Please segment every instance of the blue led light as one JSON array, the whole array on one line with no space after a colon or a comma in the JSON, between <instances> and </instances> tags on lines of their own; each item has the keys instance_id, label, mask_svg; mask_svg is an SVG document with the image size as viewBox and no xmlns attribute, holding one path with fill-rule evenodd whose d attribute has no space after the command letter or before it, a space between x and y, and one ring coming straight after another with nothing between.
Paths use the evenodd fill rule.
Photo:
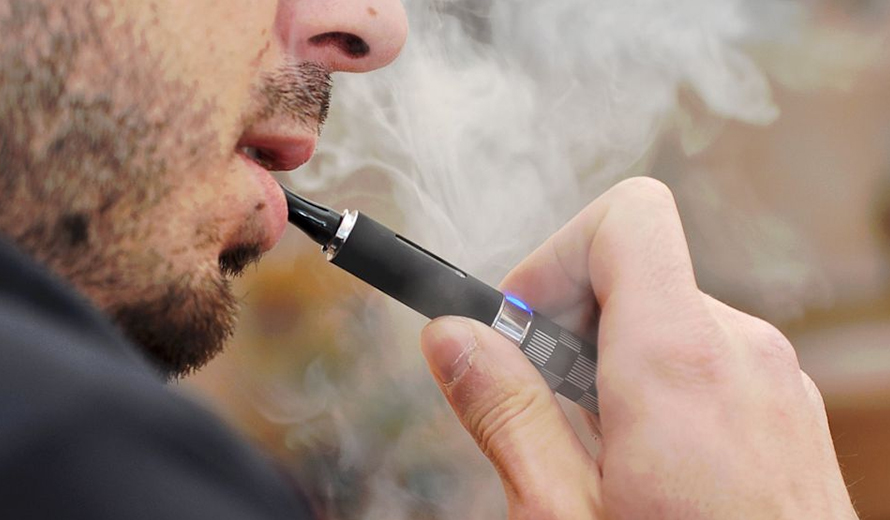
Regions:
<instances>
[{"instance_id":1,"label":"blue led light","mask_svg":"<svg viewBox=\"0 0 890 520\"><path fill-rule=\"evenodd\" d=\"M531 312L531 308L525 303L516 297L508 294L509 295L505 295L506 300L512 303L518 307L528 312Z\"/></svg>"}]
</instances>

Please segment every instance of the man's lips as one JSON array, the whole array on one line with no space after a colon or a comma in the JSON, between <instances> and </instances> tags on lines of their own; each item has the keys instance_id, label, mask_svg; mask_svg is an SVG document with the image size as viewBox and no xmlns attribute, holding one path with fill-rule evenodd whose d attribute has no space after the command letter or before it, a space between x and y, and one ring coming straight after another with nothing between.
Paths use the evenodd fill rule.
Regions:
<instances>
[{"instance_id":1,"label":"man's lips","mask_svg":"<svg viewBox=\"0 0 890 520\"><path fill-rule=\"evenodd\" d=\"M261 245L263 251L271 249L279 240L287 225L287 206L282 189L269 172L276 171L287 171L295 169L309 160L315 148L315 138L271 136L245 136L238 144L238 154L255 174L255 179L260 185L264 200L258 202L254 209L258 215L254 216L262 223L264 239Z\"/></svg>"}]
</instances>

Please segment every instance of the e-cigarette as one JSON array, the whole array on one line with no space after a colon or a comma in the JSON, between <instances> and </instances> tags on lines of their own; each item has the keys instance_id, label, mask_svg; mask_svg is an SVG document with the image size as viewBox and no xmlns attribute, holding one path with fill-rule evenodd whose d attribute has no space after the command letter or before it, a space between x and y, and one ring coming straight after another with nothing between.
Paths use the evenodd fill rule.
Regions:
<instances>
[{"instance_id":1,"label":"e-cigarette","mask_svg":"<svg viewBox=\"0 0 890 520\"><path fill-rule=\"evenodd\" d=\"M582 340L533 310L518 298L502 293L359 212L346 210L343 214L303 198L283 188L287 199L290 223L299 228L322 247L330 262L431 319L447 315L464 316L487 324L517 345L542 375L552 390L570 399L594 414L599 413L596 386L597 353L596 344Z\"/></svg>"}]
</instances>

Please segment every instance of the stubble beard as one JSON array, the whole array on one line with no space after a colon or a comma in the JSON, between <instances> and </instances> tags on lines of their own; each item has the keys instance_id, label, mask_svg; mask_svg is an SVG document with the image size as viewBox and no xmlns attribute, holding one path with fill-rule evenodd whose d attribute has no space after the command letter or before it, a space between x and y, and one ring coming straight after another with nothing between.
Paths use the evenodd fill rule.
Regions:
<instances>
[{"instance_id":1,"label":"stubble beard","mask_svg":"<svg viewBox=\"0 0 890 520\"><path fill-rule=\"evenodd\" d=\"M22 249L66 280L103 310L168 379L187 375L217 355L234 331L238 306L229 278L259 259L259 244L246 242L221 253L218 265L187 266L149 246L157 226L177 226L174 222L148 222L148 218L171 191L171 178L207 160L206 151L219 149L219 138L208 123L213 107L193 99L192 89L172 82L162 83L152 73L159 65L131 28L104 29L93 8L99 2L11 2L9 16L0 19L0 190L6 201L0 208L0 231ZM119 57L122 63L106 64L95 79L99 92L74 91L68 88L90 56ZM209 229L194 238L194 244L213 242L215 230ZM268 80L286 85L300 79L285 71L287 77ZM277 110L270 99L268 110Z\"/></svg>"}]
</instances>

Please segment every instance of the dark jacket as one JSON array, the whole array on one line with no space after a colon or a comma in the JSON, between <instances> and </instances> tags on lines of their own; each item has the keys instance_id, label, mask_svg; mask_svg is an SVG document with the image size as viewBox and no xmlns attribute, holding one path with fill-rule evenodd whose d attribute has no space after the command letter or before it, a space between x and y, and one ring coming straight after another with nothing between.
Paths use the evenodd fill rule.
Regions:
<instances>
[{"instance_id":1,"label":"dark jacket","mask_svg":"<svg viewBox=\"0 0 890 520\"><path fill-rule=\"evenodd\" d=\"M19 519L199 519L203 520L308 518L306 510L272 467L209 413L164 384L153 369L107 319L70 288L0 239L0 519Z\"/></svg>"}]
</instances>

